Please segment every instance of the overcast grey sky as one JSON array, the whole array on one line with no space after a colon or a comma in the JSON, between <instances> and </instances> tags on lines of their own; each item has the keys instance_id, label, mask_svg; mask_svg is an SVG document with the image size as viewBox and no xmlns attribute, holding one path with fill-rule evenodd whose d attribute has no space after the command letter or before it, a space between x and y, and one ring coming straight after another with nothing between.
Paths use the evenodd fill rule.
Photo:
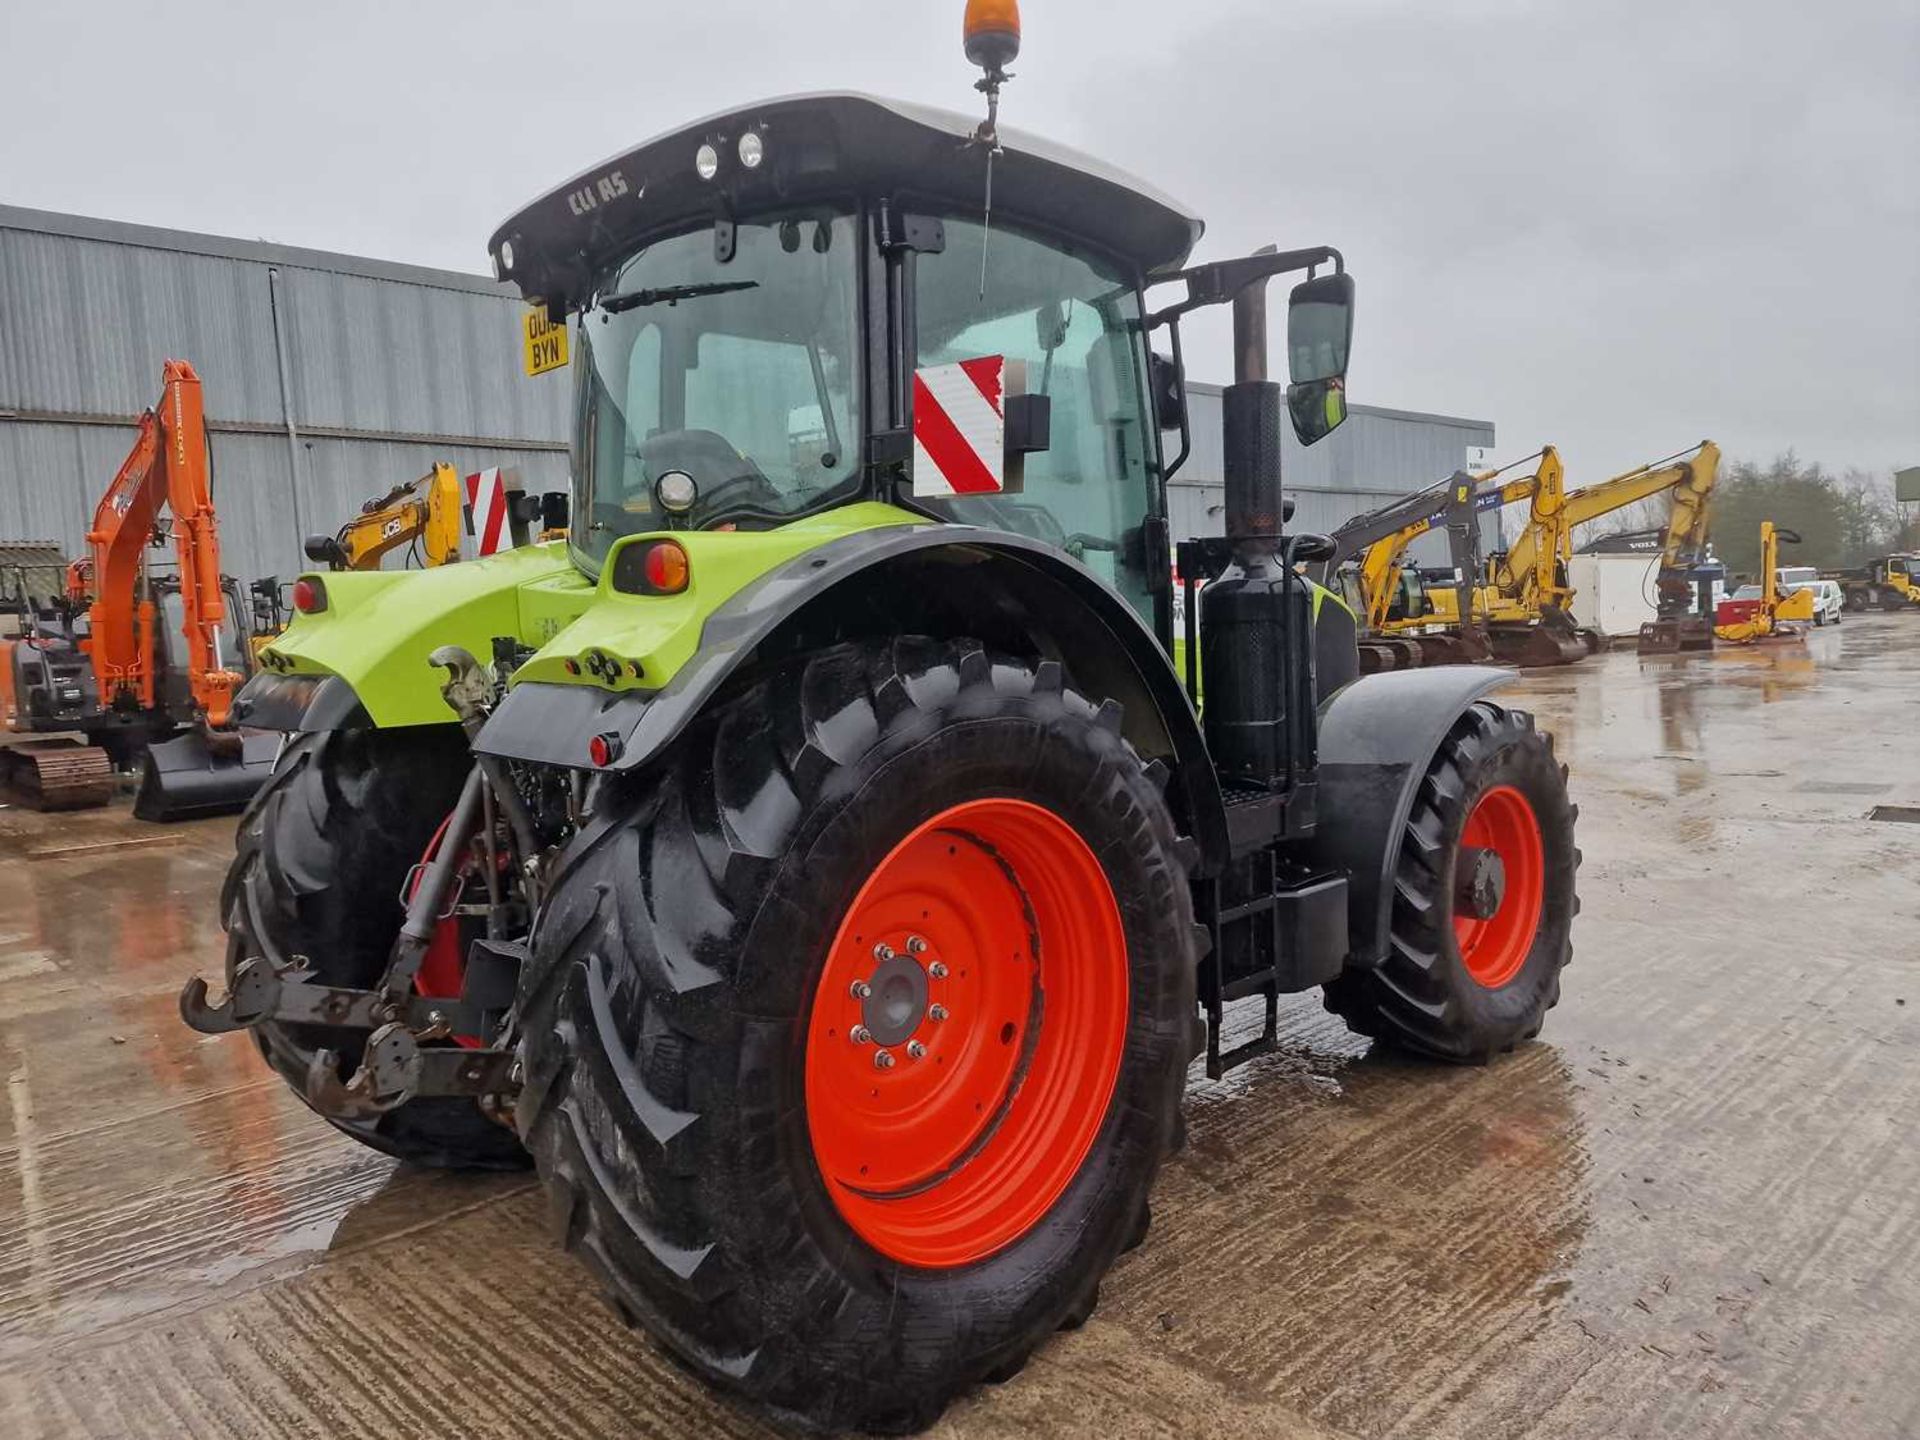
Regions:
<instances>
[{"instance_id":1,"label":"overcast grey sky","mask_svg":"<svg viewBox=\"0 0 1920 1440\"><path fill-rule=\"evenodd\" d=\"M1788 446L1833 468L1920 465L1920 7L1914 0L1318 0L1027 0L1025 49L1005 101L1005 120L1100 154L1182 198L1210 220L1201 259L1267 243L1339 245L1360 282L1353 399L1494 419L1503 459L1555 441L1579 483L1712 436L1733 456L1765 459ZM977 103L957 37L963 0L738 0L308 4L0 0L7 106L0 134L0 201L472 270L484 269L484 238L515 205L607 154L698 115L776 93L852 86L972 111ZM1189 373L1227 379L1225 334L1213 323L1191 333Z\"/></svg>"}]
</instances>

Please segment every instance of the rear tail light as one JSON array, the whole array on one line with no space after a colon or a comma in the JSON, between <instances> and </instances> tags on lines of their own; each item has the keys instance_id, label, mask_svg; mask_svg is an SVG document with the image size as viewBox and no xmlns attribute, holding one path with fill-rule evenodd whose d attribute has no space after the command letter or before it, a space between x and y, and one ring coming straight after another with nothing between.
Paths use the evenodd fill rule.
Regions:
<instances>
[{"instance_id":1,"label":"rear tail light","mask_svg":"<svg viewBox=\"0 0 1920 1440\"><path fill-rule=\"evenodd\" d=\"M293 583L290 594L291 602L295 611L304 614L318 613L326 610L328 601L324 582L313 578L300 578Z\"/></svg>"},{"instance_id":2,"label":"rear tail light","mask_svg":"<svg viewBox=\"0 0 1920 1440\"><path fill-rule=\"evenodd\" d=\"M681 545L672 541L658 541L646 547L640 568L644 587L650 593L664 595L681 593L686 589L690 578L690 565L687 553Z\"/></svg>"}]
</instances>

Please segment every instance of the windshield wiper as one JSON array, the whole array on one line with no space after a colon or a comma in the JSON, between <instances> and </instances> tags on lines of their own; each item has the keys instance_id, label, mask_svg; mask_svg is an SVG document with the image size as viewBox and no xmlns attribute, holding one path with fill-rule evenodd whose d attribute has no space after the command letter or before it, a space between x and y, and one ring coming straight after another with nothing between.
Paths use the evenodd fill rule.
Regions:
<instances>
[{"instance_id":1,"label":"windshield wiper","mask_svg":"<svg viewBox=\"0 0 1920 1440\"><path fill-rule=\"evenodd\" d=\"M660 303L674 303L685 299L757 288L759 282L751 279L719 282L692 283L642 289L609 297L598 302L595 308L610 314L619 313Z\"/></svg>"}]
</instances>

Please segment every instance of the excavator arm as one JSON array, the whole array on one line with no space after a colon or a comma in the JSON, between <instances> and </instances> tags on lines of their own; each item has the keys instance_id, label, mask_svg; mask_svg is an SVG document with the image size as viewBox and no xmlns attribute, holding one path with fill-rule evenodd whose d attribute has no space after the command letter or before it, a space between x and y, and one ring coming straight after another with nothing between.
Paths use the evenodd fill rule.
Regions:
<instances>
[{"instance_id":1,"label":"excavator arm","mask_svg":"<svg viewBox=\"0 0 1920 1440\"><path fill-rule=\"evenodd\" d=\"M371 500L332 537L319 536L307 542L308 557L345 570L377 569L384 555L418 541L425 566L431 568L458 560L461 529L461 504L459 478L451 465L437 462L430 474Z\"/></svg>"},{"instance_id":2,"label":"excavator arm","mask_svg":"<svg viewBox=\"0 0 1920 1440\"><path fill-rule=\"evenodd\" d=\"M189 683L196 711L208 726L219 730L229 724L232 695L241 677L226 666L220 639L227 612L222 592L216 518L212 502L201 382L190 365L181 360L166 360L159 404L141 416L136 443L97 506L87 537L90 555L69 574L69 595L90 605L88 651L103 704L149 710L156 704L154 627L158 610L144 581L144 555L163 506L171 511L183 609Z\"/></svg>"},{"instance_id":3,"label":"excavator arm","mask_svg":"<svg viewBox=\"0 0 1920 1440\"><path fill-rule=\"evenodd\" d=\"M1703 548L1720 451L1710 439L1693 449L1567 494L1556 533L1569 543L1573 529L1633 503L1670 491L1672 498L1661 554L1661 570L1674 569L1684 556ZM1531 552L1515 546L1531 564Z\"/></svg>"}]
</instances>

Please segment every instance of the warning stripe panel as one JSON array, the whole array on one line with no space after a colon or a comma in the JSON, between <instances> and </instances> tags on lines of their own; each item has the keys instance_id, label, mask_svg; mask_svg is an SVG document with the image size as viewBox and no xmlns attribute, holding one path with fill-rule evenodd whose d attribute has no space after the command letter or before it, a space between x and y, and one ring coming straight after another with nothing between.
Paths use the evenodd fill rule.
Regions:
<instances>
[{"instance_id":1,"label":"warning stripe panel","mask_svg":"<svg viewBox=\"0 0 1920 1440\"><path fill-rule=\"evenodd\" d=\"M998 493L1004 490L1004 421L1001 398L1005 362L1003 356L989 356L917 369L913 382L914 494L927 497Z\"/></svg>"},{"instance_id":2,"label":"warning stripe panel","mask_svg":"<svg viewBox=\"0 0 1920 1440\"><path fill-rule=\"evenodd\" d=\"M926 462L945 484L945 492L955 494L997 493L1002 487L1000 481L988 468L978 452L944 409L938 404L926 383L917 373L914 380L914 426L917 462L924 456ZM922 489L920 466L916 463L916 493L929 493Z\"/></svg>"}]
</instances>

